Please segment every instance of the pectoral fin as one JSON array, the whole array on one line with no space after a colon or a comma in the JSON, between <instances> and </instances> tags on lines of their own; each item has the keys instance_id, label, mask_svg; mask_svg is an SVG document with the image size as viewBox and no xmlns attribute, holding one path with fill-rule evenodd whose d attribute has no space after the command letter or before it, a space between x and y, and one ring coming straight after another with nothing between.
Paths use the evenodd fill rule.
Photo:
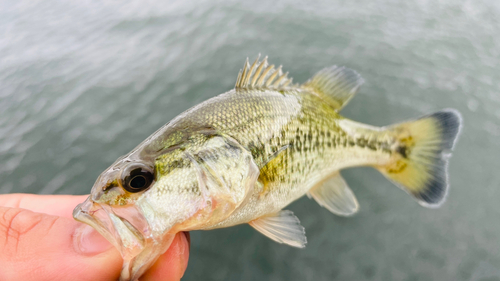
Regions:
<instances>
[{"instance_id":1,"label":"pectoral fin","mask_svg":"<svg viewBox=\"0 0 500 281\"><path fill-rule=\"evenodd\" d=\"M262 217L249 223L254 228L269 238L279 243L287 244L294 247L303 248L307 242L304 227L300 223L299 219L294 215L292 211L287 210L283 210L271 216Z\"/></svg>"},{"instance_id":2,"label":"pectoral fin","mask_svg":"<svg viewBox=\"0 0 500 281\"><path fill-rule=\"evenodd\" d=\"M359 207L357 200L353 193L345 181L339 173L337 173L320 185L312 189L308 192L308 196L314 198L317 203L337 215L344 216L348 216L352 215L358 211Z\"/></svg>"},{"instance_id":3,"label":"pectoral fin","mask_svg":"<svg viewBox=\"0 0 500 281\"><path fill-rule=\"evenodd\" d=\"M219 205L223 203L228 204L226 209L223 210L225 217L229 216L238 207L246 202L252 193L259 176L259 168L255 163L250 152L244 148L235 140L227 136L216 135L209 138L199 150L191 152L185 152L186 157L188 157L194 165L197 172L199 187L203 197L208 201L217 201ZM228 208L232 208L230 212ZM223 218L219 215L219 219Z\"/></svg>"}]
</instances>

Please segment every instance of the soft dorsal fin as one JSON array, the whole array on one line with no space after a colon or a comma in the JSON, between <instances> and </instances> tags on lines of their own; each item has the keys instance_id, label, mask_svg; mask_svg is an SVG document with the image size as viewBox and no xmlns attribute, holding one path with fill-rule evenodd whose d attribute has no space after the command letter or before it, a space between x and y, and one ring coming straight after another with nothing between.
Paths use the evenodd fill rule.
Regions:
<instances>
[{"instance_id":1,"label":"soft dorsal fin","mask_svg":"<svg viewBox=\"0 0 500 281\"><path fill-rule=\"evenodd\" d=\"M295 247L304 248L307 242L304 227L300 223L299 219L294 215L292 211L287 210L283 210L271 215L259 218L249 223L253 228L269 238L279 243L283 243Z\"/></svg>"},{"instance_id":2,"label":"soft dorsal fin","mask_svg":"<svg viewBox=\"0 0 500 281\"><path fill-rule=\"evenodd\" d=\"M337 215L344 216L348 216L352 215L358 211L359 207L357 200L345 181L339 173L336 174L308 192L308 196L313 197L317 203Z\"/></svg>"},{"instance_id":3,"label":"soft dorsal fin","mask_svg":"<svg viewBox=\"0 0 500 281\"><path fill-rule=\"evenodd\" d=\"M249 64L249 60L247 59L243 68L239 73L238 77L236 82L235 89L239 90L242 89L270 89L277 90L282 89L286 87L292 83L293 78L287 78L288 72L283 74L281 65L278 69L274 69L274 65L268 65L267 56L261 61L259 61L260 57L260 53L259 55L252 65Z\"/></svg>"},{"instance_id":4,"label":"soft dorsal fin","mask_svg":"<svg viewBox=\"0 0 500 281\"><path fill-rule=\"evenodd\" d=\"M364 82L363 78L355 71L344 67L331 66L333 67L325 68L320 71L309 80L301 86L304 88L311 89L319 95L336 110L340 110L354 95Z\"/></svg>"}]
</instances>

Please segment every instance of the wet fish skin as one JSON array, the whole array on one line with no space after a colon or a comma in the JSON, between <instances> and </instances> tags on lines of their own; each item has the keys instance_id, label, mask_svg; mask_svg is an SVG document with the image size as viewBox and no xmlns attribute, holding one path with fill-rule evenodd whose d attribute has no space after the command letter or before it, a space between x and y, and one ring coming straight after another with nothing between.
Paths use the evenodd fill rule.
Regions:
<instances>
[{"instance_id":1,"label":"wet fish skin","mask_svg":"<svg viewBox=\"0 0 500 281\"><path fill-rule=\"evenodd\" d=\"M136 280L168 248L174 234L181 231L227 227L249 222L254 228L275 241L297 247L304 247L306 242L304 229L292 212L281 210L295 200L306 194L334 213L340 215L352 215L359 209L358 202L339 173L340 169L356 166L374 166L424 206L437 207L444 201L448 188L446 169L448 158L461 126L461 117L456 110L446 110L414 120L383 128L366 125L342 117L338 112L356 93L363 80L355 71L340 67L325 68L303 85L296 85L280 70L268 65L267 58L262 61L257 60L251 65L247 62L238 77L235 89L208 100L186 111L161 128L128 154L120 158L99 176L87 200L75 209L74 219L90 224L121 250L124 261L121 280ZM140 171L145 175L151 174L151 184L136 192L131 192L123 187L132 184L125 182L131 171Z\"/></svg>"}]
</instances>

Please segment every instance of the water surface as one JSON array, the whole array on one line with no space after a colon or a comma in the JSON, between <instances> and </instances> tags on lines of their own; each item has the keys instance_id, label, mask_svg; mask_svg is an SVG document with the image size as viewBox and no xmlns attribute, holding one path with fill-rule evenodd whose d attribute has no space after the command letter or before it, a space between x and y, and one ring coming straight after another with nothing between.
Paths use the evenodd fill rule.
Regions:
<instances>
[{"instance_id":1,"label":"water surface","mask_svg":"<svg viewBox=\"0 0 500 281\"><path fill-rule=\"evenodd\" d=\"M451 187L447 202L438 210L425 209L371 168L348 169L342 173L357 196L362 210L352 218L337 217L307 198L302 198L290 206L306 228L309 243L306 249L300 250L275 243L245 225L221 230L192 232L191 258L184 280L500 280L500 190L500 140L500 1L398 1L390 0L340 1L320 1L307 5L300 1L184 1L81 1L6 1L0 2L0 187L0 193L28 192L46 194L86 194L101 171L179 113L196 104L232 88L246 56L253 58L259 53L269 56L272 63L283 65L295 82L303 82L323 67L337 64L356 69L367 81L342 113L349 118L374 125L386 125L449 107L458 109L464 116L464 129L449 167Z\"/></svg>"}]
</instances>

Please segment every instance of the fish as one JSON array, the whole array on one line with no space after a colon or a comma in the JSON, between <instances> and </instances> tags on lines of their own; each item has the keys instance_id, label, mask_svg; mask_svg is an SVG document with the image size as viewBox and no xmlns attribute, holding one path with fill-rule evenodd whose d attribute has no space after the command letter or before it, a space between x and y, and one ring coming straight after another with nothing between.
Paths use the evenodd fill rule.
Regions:
<instances>
[{"instance_id":1,"label":"fish","mask_svg":"<svg viewBox=\"0 0 500 281\"><path fill-rule=\"evenodd\" d=\"M247 60L238 75L234 89L207 100L187 110L159 129L126 155L119 158L97 178L88 198L74 209L73 215L76 220L92 226L119 250L124 260L120 280L137 280L168 248L175 234L180 231L207 230L234 226L247 223L260 233L277 242L300 248L304 247L307 242L304 228L297 217L286 206L305 195L337 216L351 216L360 210L357 199L340 173L342 169L359 166L369 166L375 168L424 207L437 208L445 201L449 189L448 162L462 125L462 117L456 109L446 109L411 120L379 128L342 117L339 112L358 91L364 80L357 72L345 67L333 66L324 68L303 84L295 84L281 68L269 64L267 56L260 61L260 54L252 64Z\"/></svg>"}]
</instances>

